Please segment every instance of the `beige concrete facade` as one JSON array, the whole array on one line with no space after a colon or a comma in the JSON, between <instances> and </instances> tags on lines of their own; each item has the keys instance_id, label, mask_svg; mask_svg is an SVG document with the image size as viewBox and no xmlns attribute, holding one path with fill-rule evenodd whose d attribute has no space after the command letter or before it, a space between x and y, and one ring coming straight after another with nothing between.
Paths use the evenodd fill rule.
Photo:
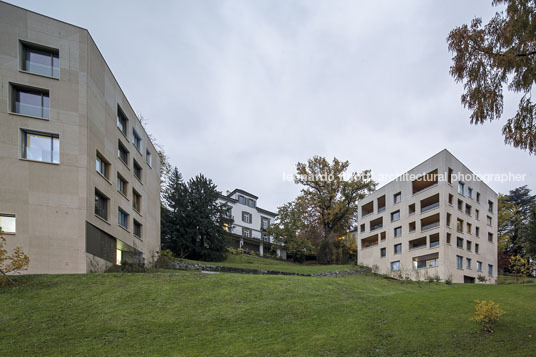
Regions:
<instances>
[{"instance_id":1,"label":"beige concrete facade","mask_svg":"<svg viewBox=\"0 0 536 357\"><path fill-rule=\"evenodd\" d=\"M21 246L31 259L28 273L84 273L97 270L134 256L148 263L160 248L160 229L159 160L156 150L87 30L5 3L0 2L0 166L0 215L15 217L16 231L6 234L8 247ZM28 134L42 134L59 139L59 156L56 163L28 158ZM20 112L17 88L36 90L49 98L49 114L41 117ZM42 49L46 53L55 53L59 62L59 73L47 76L25 63L27 48ZM107 213L103 219L96 215L95 193L97 189L106 199ZM124 134L117 126L118 111L122 111L128 120ZM96 170L97 154L105 161L106 171L104 176ZM126 229L118 224L119 207L128 215ZM128 152L126 163L118 158L119 141ZM127 183L124 194L119 193L117 179L119 173ZM135 132L141 141L138 149L134 138ZM134 191L140 197L134 209Z\"/></svg>"},{"instance_id":2,"label":"beige concrete facade","mask_svg":"<svg viewBox=\"0 0 536 357\"><path fill-rule=\"evenodd\" d=\"M479 282L478 276L485 278L487 283L497 283L497 194L483 182L474 177L473 173L449 152L443 150L395 180L382 187L359 202L359 218L357 231L358 263L372 267L379 272L401 278L408 277L415 280L438 276L443 280L451 278L454 283Z\"/></svg>"}]
</instances>

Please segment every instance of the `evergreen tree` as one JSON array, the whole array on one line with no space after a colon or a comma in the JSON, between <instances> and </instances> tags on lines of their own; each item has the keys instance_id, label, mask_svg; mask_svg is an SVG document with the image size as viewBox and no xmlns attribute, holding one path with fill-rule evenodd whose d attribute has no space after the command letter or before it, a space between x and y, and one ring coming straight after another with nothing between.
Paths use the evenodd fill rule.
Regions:
<instances>
[{"instance_id":1,"label":"evergreen tree","mask_svg":"<svg viewBox=\"0 0 536 357\"><path fill-rule=\"evenodd\" d=\"M224 259L226 250L223 223L223 207L218 201L219 193L215 184L208 178L200 174L188 181L188 209L186 213L188 219L185 228L184 240L189 250L189 258L207 261L220 261Z\"/></svg>"},{"instance_id":2,"label":"evergreen tree","mask_svg":"<svg viewBox=\"0 0 536 357\"><path fill-rule=\"evenodd\" d=\"M508 231L509 241L507 249L507 254L525 256L528 237L528 233L530 218L530 213L532 208L536 203L536 196L531 195L531 190L526 185L510 191L508 196L507 201L513 205L514 209L508 225L509 229Z\"/></svg>"},{"instance_id":3,"label":"evergreen tree","mask_svg":"<svg viewBox=\"0 0 536 357\"><path fill-rule=\"evenodd\" d=\"M210 261L224 260L226 251L223 226L223 209L218 201L219 193L215 184L203 175L199 175L185 183L177 168L174 168L169 175L166 186L162 194L164 202L161 209L161 239L162 249L169 249L178 257Z\"/></svg>"}]
</instances>

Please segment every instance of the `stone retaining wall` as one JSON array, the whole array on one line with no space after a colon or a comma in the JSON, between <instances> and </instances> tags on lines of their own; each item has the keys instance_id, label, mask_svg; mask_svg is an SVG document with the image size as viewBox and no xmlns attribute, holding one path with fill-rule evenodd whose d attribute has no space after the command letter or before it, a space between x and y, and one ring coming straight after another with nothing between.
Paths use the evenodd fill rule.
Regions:
<instances>
[{"instance_id":1,"label":"stone retaining wall","mask_svg":"<svg viewBox=\"0 0 536 357\"><path fill-rule=\"evenodd\" d=\"M189 263L181 261L171 262L169 266L170 269L187 270L209 271L214 272L241 273L239 274L269 275L303 276L312 277L336 277L357 274L369 273L371 272L370 268L364 267L357 267L352 270L348 270L333 272L327 272L315 274L299 273L276 271L270 270L252 269L224 266L193 263Z\"/></svg>"}]
</instances>

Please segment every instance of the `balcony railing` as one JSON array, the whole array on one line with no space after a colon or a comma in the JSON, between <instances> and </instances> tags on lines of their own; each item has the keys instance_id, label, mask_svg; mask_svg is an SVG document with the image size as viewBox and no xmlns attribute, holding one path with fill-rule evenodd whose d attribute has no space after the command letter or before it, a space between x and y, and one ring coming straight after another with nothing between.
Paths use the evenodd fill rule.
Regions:
<instances>
[{"instance_id":1,"label":"balcony railing","mask_svg":"<svg viewBox=\"0 0 536 357\"><path fill-rule=\"evenodd\" d=\"M436 203L433 203L427 206L421 208L421 213L423 213L431 210L439 206L439 202L434 202Z\"/></svg>"},{"instance_id":2,"label":"balcony railing","mask_svg":"<svg viewBox=\"0 0 536 357\"><path fill-rule=\"evenodd\" d=\"M425 231L430 229L438 227L440 224L440 223L438 220L437 222L433 222L429 224L425 225L421 227L421 231Z\"/></svg>"},{"instance_id":3,"label":"balcony railing","mask_svg":"<svg viewBox=\"0 0 536 357\"><path fill-rule=\"evenodd\" d=\"M375 225L371 227L370 231L373 231L379 229L383 227L383 223L382 223Z\"/></svg>"}]
</instances>

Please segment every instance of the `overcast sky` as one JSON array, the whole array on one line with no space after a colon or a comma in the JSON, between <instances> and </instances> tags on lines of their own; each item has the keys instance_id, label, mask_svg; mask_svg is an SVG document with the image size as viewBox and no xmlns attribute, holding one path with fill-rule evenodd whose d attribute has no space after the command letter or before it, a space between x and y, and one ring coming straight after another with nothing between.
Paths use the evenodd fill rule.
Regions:
<instances>
[{"instance_id":1,"label":"overcast sky","mask_svg":"<svg viewBox=\"0 0 536 357\"><path fill-rule=\"evenodd\" d=\"M509 172L527 174L526 182L487 182L495 191L504 192L524 184L536 189L536 158L504 144L501 129L505 119L480 126L469 125L469 112L460 105L462 87L448 75L452 56L447 49L446 38L450 30L480 15L487 21L497 9L491 6L491 1L290 1L286 0L248 1L136 1L10 0L14 4L88 29L133 107L148 120L147 128L186 178L202 173L213 179L221 191L241 188L259 196L259 206L272 210L295 197L300 187L283 179L283 173L294 173L296 162L318 155L350 161L352 171L372 170L374 175L403 173L446 147L476 173L498 173ZM517 96L506 96L505 116L515 111Z\"/></svg>"}]
</instances>

